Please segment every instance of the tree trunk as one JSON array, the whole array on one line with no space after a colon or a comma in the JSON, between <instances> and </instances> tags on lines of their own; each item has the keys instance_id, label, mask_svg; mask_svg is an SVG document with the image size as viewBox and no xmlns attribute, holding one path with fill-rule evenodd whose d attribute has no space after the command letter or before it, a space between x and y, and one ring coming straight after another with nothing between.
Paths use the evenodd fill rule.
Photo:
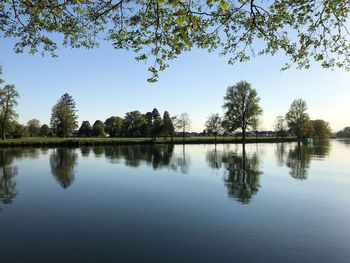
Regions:
<instances>
[{"instance_id":1,"label":"tree trunk","mask_svg":"<svg viewBox=\"0 0 350 263\"><path fill-rule=\"evenodd\" d=\"M184 125L183 132L183 144L185 140L185 127Z\"/></svg>"},{"instance_id":2,"label":"tree trunk","mask_svg":"<svg viewBox=\"0 0 350 263\"><path fill-rule=\"evenodd\" d=\"M246 135L246 131L244 127L242 130L242 137L243 141L245 141Z\"/></svg>"},{"instance_id":3,"label":"tree trunk","mask_svg":"<svg viewBox=\"0 0 350 263\"><path fill-rule=\"evenodd\" d=\"M2 140L5 140L6 138L5 126L5 122L4 120L2 127Z\"/></svg>"}]
</instances>

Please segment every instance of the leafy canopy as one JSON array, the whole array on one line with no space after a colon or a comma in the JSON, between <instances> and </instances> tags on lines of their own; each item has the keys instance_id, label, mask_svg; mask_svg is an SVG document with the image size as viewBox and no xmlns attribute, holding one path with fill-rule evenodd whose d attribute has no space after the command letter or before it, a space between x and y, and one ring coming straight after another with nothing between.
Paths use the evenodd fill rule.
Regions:
<instances>
[{"instance_id":1,"label":"leafy canopy","mask_svg":"<svg viewBox=\"0 0 350 263\"><path fill-rule=\"evenodd\" d=\"M51 119L50 123L53 130L56 135L60 137L66 137L71 135L74 130L79 126L77 121L78 117L76 113L77 111L75 102L72 96L67 93L65 93L57 102L52 109Z\"/></svg>"},{"instance_id":2,"label":"leafy canopy","mask_svg":"<svg viewBox=\"0 0 350 263\"><path fill-rule=\"evenodd\" d=\"M309 114L307 112L307 106L306 101L300 98L295 100L294 100L291 105L289 110L286 115L286 120L289 128L292 133L300 139L301 138L305 136L308 132L308 125L310 118L309 119Z\"/></svg>"},{"instance_id":3,"label":"leafy canopy","mask_svg":"<svg viewBox=\"0 0 350 263\"><path fill-rule=\"evenodd\" d=\"M195 47L209 51L218 50L221 54L229 56L229 63L248 60L255 55L275 54L279 50L288 57L285 69L294 64L301 68L309 68L311 60L319 61L324 68L337 66L350 69L350 46L347 26L350 9L350 2L342 0L277 0L273 1L261 0L142 0L135 1L125 0L6 0L0 2L0 37L14 37L17 41L14 48L17 53L28 49L30 53L48 52L54 55L59 45L75 48L83 47L90 48L96 47L100 38L111 42L116 49L124 49L136 52L136 60L153 60L149 68L152 75L148 80L152 82L157 80L159 71L165 70L168 61Z\"/></svg>"},{"instance_id":4,"label":"leafy canopy","mask_svg":"<svg viewBox=\"0 0 350 263\"><path fill-rule=\"evenodd\" d=\"M234 131L239 128L242 130L243 140L245 137L245 133L247 129L252 128L257 125L259 117L263 112L259 104L260 100L255 89L251 85L251 84L245 81L241 81L236 84L227 88L226 94L224 98L224 103L223 107L225 110L225 127L230 131Z\"/></svg>"}]
</instances>

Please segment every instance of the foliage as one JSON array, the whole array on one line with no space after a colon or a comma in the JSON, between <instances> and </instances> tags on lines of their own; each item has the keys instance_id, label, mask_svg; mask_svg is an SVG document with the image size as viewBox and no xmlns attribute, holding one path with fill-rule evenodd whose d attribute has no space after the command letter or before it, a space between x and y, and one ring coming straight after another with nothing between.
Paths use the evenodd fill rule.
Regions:
<instances>
[{"instance_id":1,"label":"foliage","mask_svg":"<svg viewBox=\"0 0 350 263\"><path fill-rule=\"evenodd\" d=\"M283 138L287 136L288 134L286 121L284 117L282 116L277 116L275 122L274 129L276 133L276 136L279 137Z\"/></svg>"},{"instance_id":2,"label":"foliage","mask_svg":"<svg viewBox=\"0 0 350 263\"><path fill-rule=\"evenodd\" d=\"M0 64L0 75L1 77L3 70L2 72L2 67ZM2 80L0 76L0 84L4 83L4 82L3 78Z\"/></svg>"},{"instance_id":3,"label":"foliage","mask_svg":"<svg viewBox=\"0 0 350 263\"><path fill-rule=\"evenodd\" d=\"M171 143L178 144L183 143L183 137L174 137L172 142L170 139L159 138L156 142L150 138L144 137L119 137L115 138L111 137L98 137L100 138L93 137L81 138L73 137L67 138L49 137L45 138L41 137L25 137L27 138L9 139L0 142L0 147L11 146L26 146L47 147L68 146L72 147L83 146L118 145L152 144L166 144ZM213 143L240 143L243 141L235 136L228 136L220 137L216 142L214 136L192 136L186 138L186 143L194 144ZM246 142L260 142L265 143L272 142L270 143L283 142L294 142L296 138L286 138L282 140L271 137L263 137L253 138L251 137L246 139Z\"/></svg>"},{"instance_id":4,"label":"foliage","mask_svg":"<svg viewBox=\"0 0 350 263\"><path fill-rule=\"evenodd\" d=\"M181 113L180 116L175 118L174 125L176 131L182 131L182 135L184 141L185 139L185 134L186 132L190 127L191 122L189 117L188 113Z\"/></svg>"},{"instance_id":5,"label":"foliage","mask_svg":"<svg viewBox=\"0 0 350 263\"><path fill-rule=\"evenodd\" d=\"M78 127L77 119L78 119L75 101L69 93L65 93L57 102L52 109L51 119L50 124L55 134L60 137L67 137L71 135L74 130Z\"/></svg>"},{"instance_id":6,"label":"foliage","mask_svg":"<svg viewBox=\"0 0 350 263\"><path fill-rule=\"evenodd\" d=\"M110 118L106 119L105 124L104 122L105 130L109 135L111 137L121 136L122 132L122 128L123 120L121 117L115 116L111 116Z\"/></svg>"},{"instance_id":7,"label":"foliage","mask_svg":"<svg viewBox=\"0 0 350 263\"><path fill-rule=\"evenodd\" d=\"M316 119L318 120L312 120L310 121L312 128L313 134L312 132L312 137L320 139L322 139L330 137L332 132L331 133L331 128L328 122L325 121L321 119Z\"/></svg>"},{"instance_id":8,"label":"foliage","mask_svg":"<svg viewBox=\"0 0 350 263\"><path fill-rule=\"evenodd\" d=\"M122 134L125 136L138 137L147 135L146 134L145 130L146 124L146 120L145 115L142 114L138 111L130 111L132 112L127 112L123 120L122 129Z\"/></svg>"},{"instance_id":9,"label":"foliage","mask_svg":"<svg viewBox=\"0 0 350 263\"><path fill-rule=\"evenodd\" d=\"M205 124L206 130L208 133L212 134L216 137L219 133L223 131L222 124L222 118L218 115L220 114L213 114L209 116Z\"/></svg>"},{"instance_id":10,"label":"foliage","mask_svg":"<svg viewBox=\"0 0 350 263\"><path fill-rule=\"evenodd\" d=\"M287 114L286 115L286 120L289 128L292 133L293 134L298 137L299 140L305 136L307 132L308 124L309 120L309 116L307 112L307 106L306 102L302 99L301 98L293 101Z\"/></svg>"},{"instance_id":11,"label":"foliage","mask_svg":"<svg viewBox=\"0 0 350 263\"><path fill-rule=\"evenodd\" d=\"M263 112L259 104L260 99L257 95L256 90L252 88L251 84L245 81L239 81L236 85L228 87L224 99L224 103L223 107L225 110L225 126L229 127L229 131L234 131L239 128L242 130L242 136L244 140L246 131L254 125L257 121L259 117Z\"/></svg>"},{"instance_id":12,"label":"foliage","mask_svg":"<svg viewBox=\"0 0 350 263\"><path fill-rule=\"evenodd\" d=\"M4 88L0 89L0 124L2 136L3 141L4 140L10 123L16 120L18 116L15 110L15 106L19 105L18 104L17 99L19 98L19 94L16 90L14 85L6 85Z\"/></svg>"},{"instance_id":13,"label":"foliage","mask_svg":"<svg viewBox=\"0 0 350 263\"><path fill-rule=\"evenodd\" d=\"M165 111L163 115L163 119L162 134L165 138L168 136L170 136L172 139L175 131L175 130L172 118L171 119L170 115L168 111Z\"/></svg>"},{"instance_id":14,"label":"foliage","mask_svg":"<svg viewBox=\"0 0 350 263\"><path fill-rule=\"evenodd\" d=\"M27 124L29 134L31 137L36 136L38 136L40 132L40 121L36 119L32 119L28 121Z\"/></svg>"},{"instance_id":15,"label":"foliage","mask_svg":"<svg viewBox=\"0 0 350 263\"><path fill-rule=\"evenodd\" d=\"M8 130L7 134L11 136L9 137L15 138L19 138L28 136L29 134L27 127L21 124L20 124L16 121L11 121L8 126Z\"/></svg>"},{"instance_id":16,"label":"foliage","mask_svg":"<svg viewBox=\"0 0 350 263\"><path fill-rule=\"evenodd\" d=\"M156 137L160 135L162 131L162 119L157 109L155 107L152 112L152 138L156 139Z\"/></svg>"},{"instance_id":17,"label":"foliage","mask_svg":"<svg viewBox=\"0 0 350 263\"><path fill-rule=\"evenodd\" d=\"M96 120L92 127L92 131L91 132L92 136L99 137L104 137L105 135L105 131L104 133L105 129L104 124L101 120Z\"/></svg>"},{"instance_id":18,"label":"foliage","mask_svg":"<svg viewBox=\"0 0 350 263\"><path fill-rule=\"evenodd\" d=\"M83 121L80 128L79 128L78 132L78 136L83 137L87 137L91 136L92 127L89 121Z\"/></svg>"},{"instance_id":19,"label":"foliage","mask_svg":"<svg viewBox=\"0 0 350 263\"><path fill-rule=\"evenodd\" d=\"M43 124L40 128L40 133L39 131L40 136L41 136L45 137L49 135L50 129L48 125L47 124Z\"/></svg>"},{"instance_id":20,"label":"foliage","mask_svg":"<svg viewBox=\"0 0 350 263\"><path fill-rule=\"evenodd\" d=\"M318 62L326 68L337 66L349 69L350 63L349 33L347 27L350 5L349 1L339 0L326 1L316 0L305 0L251 1L203 0L148 0L144 1L80 0L65 1L51 0L22 1L18 0L6 0L0 2L0 28L2 37L11 37L17 40L14 48L17 53L28 49L30 53L48 52L54 55L59 45L56 40L61 39L64 46L76 48L82 47L91 48L98 46L98 39L110 40L116 49L131 50L136 53L136 60L143 61L152 58L155 62L148 68L152 75L149 81L157 81L158 73L167 67L166 62L195 47L209 51L218 50L221 54L229 56L229 63L248 60L256 55L276 54L279 50L288 57L285 69L295 64L300 68L308 68L313 60Z\"/></svg>"},{"instance_id":21,"label":"foliage","mask_svg":"<svg viewBox=\"0 0 350 263\"><path fill-rule=\"evenodd\" d=\"M345 127L345 128L337 133L337 137L350 137L350 127Z\"/></svg>"}]
</instances>

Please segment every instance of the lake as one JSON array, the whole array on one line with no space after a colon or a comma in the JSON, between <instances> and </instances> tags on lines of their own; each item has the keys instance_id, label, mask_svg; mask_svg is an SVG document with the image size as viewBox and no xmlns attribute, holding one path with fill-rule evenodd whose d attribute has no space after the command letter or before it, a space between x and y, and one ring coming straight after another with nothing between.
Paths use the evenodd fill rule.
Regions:
<instances>
[{"instance_id":1,"label":"lake","mask_svg":"<svg viewBox=\"0 0 350 263\"><path fill-rule=\"evenodd\" d=\"M192 262L350 262L350 141L332 140L327 142L299 146L295 143L282 144L212 145L174 145L62 148L50 149L28 148L9 148L0 150L0 262Z\"/></svg>"}]
</instances>

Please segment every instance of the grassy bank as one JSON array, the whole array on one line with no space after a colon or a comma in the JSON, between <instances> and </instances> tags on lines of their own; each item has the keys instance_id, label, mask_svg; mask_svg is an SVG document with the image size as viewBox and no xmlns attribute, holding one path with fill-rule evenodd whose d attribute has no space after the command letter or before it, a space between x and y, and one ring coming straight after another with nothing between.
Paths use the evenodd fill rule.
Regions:
<instances>
[{"instance_id":1,"label":"grassy bank","mask_svg":"<svg viewBox=\"0 0 350 263\"><path fill-rule=\"evenodd\" d=\"M52 137L48 138L36 137L26 137L28 138L12 139L7 139L0 142L0 147L19 146L27 146L48 147L65 146L76 147L84 145L85 146L116 145L124 145L147 144L182 144L183 142L182 137L175 137L173 142L169 139L159 138L155 141L153 141L149 138L60 138ZM245 140L246 143L265 143L288 142L296 141L296 138L290 138L280 139L272 137L250 137ZM213 137L185 137L185 144L211 144L215 143L215 138ZM216 143L242 143L241 138L233 137L217 137Z\"/></svg>"}]
</instances>

